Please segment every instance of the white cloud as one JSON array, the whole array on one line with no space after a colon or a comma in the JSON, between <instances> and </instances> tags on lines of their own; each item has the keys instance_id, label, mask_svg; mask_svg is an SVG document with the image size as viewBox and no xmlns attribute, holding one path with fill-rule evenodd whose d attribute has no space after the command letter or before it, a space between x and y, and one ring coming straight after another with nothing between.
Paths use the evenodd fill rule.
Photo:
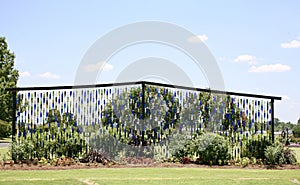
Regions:
<instances>
[{"instance_id":1,"label":"white cloud","mask_svg":"<svg viewBox=\"0 0 300 185\"><path fill-rule=\"evenodd\" d=\"M259 63L256 61L248 61L248 64L251 65L257 65Z\"/></svg>"},{"instance_id":2,"label":"white cloud","mask_svg":"<svg viewBox=\"0 0 300 185\"><path fill-rule=\"evenodd\" d=\"M43 78L52 79L60 79L60 76L56 74L54 74L50 72L46 72L39 75L39 76Z\"/></svg>"},{"instance_id":3,"label":"white cloud","mask_svg":"<svg viewBox=\"0 0 300 185\"><path fill-rule=\"evenodd\" d=\"M282 48L299 48L300 46L300 37L299 37L295 40L293 40L289 42L283 43L281 45Z\"/></svg>"},{"instance_id":4,"label":"white cloud","mask_svg":"<svg viewBox=\"0 0 300 185\"><path fill-rule=\"evenodd\" d=\"M32 75L27 71L23 71L25 72L19 72L20 77L28 77Z\"/></svg>"},{"instance_id":5,"label":"white cloud","mask_svg":"<svg viewBox=\"0 0 300 185\"><path fill-rule=\"evenodd\" d=\"M249 69L249 72L258 73L275 72L283 72L291 70L291 67L287 65L281 64L269 64L269 65L253 66Z\"/></svg>"},{"instance_id":6,"label":"white cloud","mask_svg":"<svg viewBox=\"0 0 300 185\"><path fill-rule=\"evenodd\" d=\"M228 59L225 57L219 57L218 60L221 61L226 61Z\"/></svg>"},{"instance_id":7,"label":"white cloud","mask_svg":"<svg viewBox=\"0 0 300 185\"><path fill-rule=\"evenodd\" d=\"M290 100L290 97L286 95L281 96L282 98L282 100Z\"/></svg>"},{"instance_id":8,"label":"white cloud","mask_svg":"<svg viewBox=\"0 0 300 185\"><path fill-rule=\"evenodd\" d=\"M86 70L84 71L90 72L94 72L100 70L105 71L109 71L113 69L113 65L109 64L105 62L101 61L102 62L99 62L95 64L90 64L86 65L84 69Z\"/></svg>"},{"instance_id":9,"label":"white cloud","mask_svg":"<svg viewBox=\"0 0 300 185\"><path fill-rule=\"evenodd\" d=\"M284 103L287 101L290 101L291 99L289 96L285 95L276 95L274 96L278 96L282 98L282 101L278 101L277 103L279 104Z\"/></svg>"},{"instance_id":10,"label":"white cloud","mask_svg":"<svg viewBox=\"0 0 300 185\"><path fill-rule=\"evenodd\" d=\"M235 58L234 61L234 62L238 63L239 62L246 62L251 65L257 64L256 60L255 62L256 58L256 57L252 55L244 54L245 55L240 55Z\"/></svg>"},{"instance_id":11,"label":"white cloud","mask_svg":"<svg viewBox=\"0 0 300 185\"><path fill-rule=\"evenodd\" d=\"M209 39L208 38L205 34L203 35L193 36L189 38L188 37L188 42L195 43L200 42L204 42Z\"/></svg>"}]
</instances>

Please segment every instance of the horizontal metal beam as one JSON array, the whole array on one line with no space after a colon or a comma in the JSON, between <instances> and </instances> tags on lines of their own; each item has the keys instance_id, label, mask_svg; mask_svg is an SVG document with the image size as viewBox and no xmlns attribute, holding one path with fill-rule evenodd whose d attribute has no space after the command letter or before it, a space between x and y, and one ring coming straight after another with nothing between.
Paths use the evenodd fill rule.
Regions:
<instances>
[{"instance_id":1,"label":"horizontal metal beam","mask_svg":"<svg viewBox=\"0 0 300 185\"><path fill-rule=\"evenodd\" d=\"M181 89L186 90L196 91L213 93L217 94L232 95L237 96L248 97L266 99L276 100L280 100L283 98L276 96L271 96L255 94L245 93L236 92L224 91L207 89L201 88L191 87L176 85L167 84L155 82L143 81L139 81L135 82L124 82L118 83L98 84L83 85L67 86L60 86L40 87L23 87L9 88L6 90L11 91L28 91L41 90L39 91L48 90L53 90L74 89L94 88L107 87L121 86L132 85L137 85L142 84L158 86Z\"/></svg>"},{"instance_id":2,"label":"horizontal metal beam","mask_svg":"<svg viewBox=\"0 0 300 185\"><path fill-rule=\"evenodd\" d=\"M98 84L81 85L67 86L57 86L39 87L24 87L8 88L5 90L12 91L28 91L41 90L39 91L48 90L55 90L72 89L83 89L88 88L105 87L121 86L132 85L137 85L141 83L137 82L122 82L120 83L116 83Z\"/></svg>"},{"instance_id":3,"label":"horizontal metal beam","mask_svg":"<svg viewBox=\"0 0 300 185\"><path fill-rule=\"evenodd\" d=\"M261 95L257 94L243 93L235 92L225 91L215 90L192 87L189 87L177 85L173 85L161 83L153 82L142 81L141 83L144 83L148 85L161 86L165 87L181 89L186 90L197 91L213 93L218 94L232 95L237 96L249 97L265 99L281 100L282 99L281 97L273 96Z\"/></svg>"}]
</instances>

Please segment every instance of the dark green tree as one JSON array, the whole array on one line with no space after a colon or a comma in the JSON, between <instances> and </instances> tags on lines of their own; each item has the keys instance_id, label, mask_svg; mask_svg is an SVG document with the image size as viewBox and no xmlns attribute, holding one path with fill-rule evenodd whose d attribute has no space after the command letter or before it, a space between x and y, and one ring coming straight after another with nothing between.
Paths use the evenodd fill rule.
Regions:
<instances>
[{"instance_id":1,"label":"dark green tree","mask_svg":"<svg viewBox=\"0 0 300 185\"><path fill-rule=\"evenodd\" d=\"M132 122L127 122L126 128L125 128L127 132L132 131L136 137L142 140L144 142L137 142L140 144L147 145L151 143L146 144L146 140L142 139L154 132L159 132L163 136L167 136L172 135L172 130L180 126L179 124L181 109L178 98L173 96L173 93L167 89L154 87L146 87L144 93L145 101L145 105L143 108L142 99L142 88L137 88L131 89L129 93L125 93L130 109L126 110L122 110L122 114L120 111L118 105L119 99L116 98L107 104L104 111L102 113L102 122L104 126L109 126L116 123L120 129L122 126L118 117L117 114L132 115L141 120L149 118L151 114L151 102L155 101L159 99L163 102L161 110L163 110L163 119L160 128L157 123L153 123L153 128L144 130L141 128L138 130L134 128ZM132 145L132 139L128 138L129 139L128 143ZM125 130L123 128L118 131ZM158 105L157 101L155 104ZM142 134L139 132L142 131Z\"/></svg>"},{"instance_id":2,"label":"dark green tree","mask_svg":"<svg viewBox=\"0 0 300 185\"><path fill-rule=\"evenodd\" d=\"M19 76L18 71L19 70L14 69L14 63L15 57L14 53L9 50L8 45L4 37L0 37L0 118L1 122L0 129L0 137L5 137L9 135L10 135L10 127L11 127L9 122L12 120L12 93L6 90L7 88L16 87L17 81Z\"/></svg>"},{"instance_id":3,"label":"dark green tree","mask_svg":"<svg viewBox=\"0 0 300 185\"><path fill-rule=\"evenodd\" d=\"M293 129L293 133L294 137L299 138L300 138L300 124L297 124Z\"/></svg>"}]
</instances>

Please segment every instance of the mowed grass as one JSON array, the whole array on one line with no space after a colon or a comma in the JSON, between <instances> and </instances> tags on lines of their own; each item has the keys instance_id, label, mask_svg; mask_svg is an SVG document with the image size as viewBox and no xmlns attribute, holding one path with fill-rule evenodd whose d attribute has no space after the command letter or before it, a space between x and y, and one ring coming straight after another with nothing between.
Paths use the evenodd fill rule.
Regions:
<instances>
[{"instance_id":1,"label":"mowed grass","mask_svg":"<svg viewBox=\"0 0 300 185\"><path fill-rule=\"evenodd\" d=\"M143 184L141 185L150 184L226 184L256 184L278 184L282 185L287 184L294 184L300 182L300 170L265 170L261 169L257 170L249 169L224 169L202 168L99 168L97 169L63 170L53 170L51 171L47 170L25 171L0 171L0 184L10 184L14 185L23 184L72 184Z\"/></svg>"},{"instance_id":2,"label":"mowed grass","mask_svg":"<svg viewBox=\"0 0 300 185\"><path fill-rule=\"evenodd\" d=\"M9 157L7 153L9 149L7 148L9 147L0 147L0 161L3 160L3 156L6 155L6 158L9 159L10 159L10 155ZM7 137L9 138L0 138L0 143L6 143L4 144L11 143L11 139L12 141L11 137Z\"/></svg>"},{"instance_id":3,"label":"mowed grass","mask_svg":"<svg viewBox=\"0 0 300 185\"><path fill-rule=\"evenodd\" d=\"M63 170L34 170L30 171L14 170L0 170L0 184L10 184L14 185L33 184L50 185L57 184L59 185L76 184L140 184L144 185L149 184L203 184L256 184L300 184L300 170L280 170L250 169L226 169L204 168L99 168L97 169ZM8 151L8 147L0 148L0 160L2 160L2 155ZM300 148L292 148L297 155L298 161L300 161Z\"/></svg>"},{"instance_id":4,"label":"mowed grass","mask_svg":"<svg viewBox=\"0 0 300 185\"><path fill-rule=\"evenodd\" d=\"M6 155L6 158L9 159L10 159L10 156L8 156L8 149L9 151L8 147L0 147L0 161L3 160L3 156Z\"/></svg>"},{"instance_id":5,"label":"mowed grass","mask_svg":"<svg viewBox=\"0 0 300 185\"><path fill-rule=\"evenodd\" d=\"M297 157L297 161L300 162L300 147L291 147L292 150L295 151L296 157Z\"/></svg>"}]
</instances>

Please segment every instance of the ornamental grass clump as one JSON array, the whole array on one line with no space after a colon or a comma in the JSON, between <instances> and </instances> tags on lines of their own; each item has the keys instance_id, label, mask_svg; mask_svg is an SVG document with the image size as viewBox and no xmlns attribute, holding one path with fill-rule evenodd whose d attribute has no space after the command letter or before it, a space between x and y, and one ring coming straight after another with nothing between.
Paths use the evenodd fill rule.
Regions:
<instances>
[{"instance_id":1,"label":"ornamental grass clump","mask_svg":"<svg viewBox=\"0 0 300 185\"><path fill-rule=\"evenodd\" d=\"M286 147L285 147L280 143L274 143L273 145L269 146L265 149L265 155L266 159L265 163L270 166L288 164L296 164L297 162L296 156L294 152L290 149Z\"/></svg>"}]
</instances>

